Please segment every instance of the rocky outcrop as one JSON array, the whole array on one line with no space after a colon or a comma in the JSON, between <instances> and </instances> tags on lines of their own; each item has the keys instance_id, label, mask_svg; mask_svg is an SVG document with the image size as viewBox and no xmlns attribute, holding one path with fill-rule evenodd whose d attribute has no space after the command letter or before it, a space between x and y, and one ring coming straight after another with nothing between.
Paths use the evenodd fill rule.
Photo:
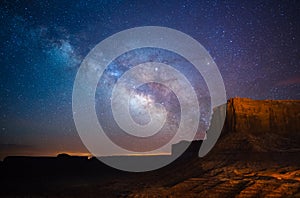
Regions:
<instances>
[{"instance_id":1,"label":"rocky outcrop","mask_svg":"<svg viewBox=\"0 0 300 198\"><path fill-rule=\"evenodd\" d=\"M199 150L202 143L202 140L198 140L196 141L189 142L187 141L182 141L176 144L172 145L172 155L174 155L176 156L182 153L182 156L183 158L188 157L198 157ZM181 152L184 151L184 153Z\"/></svg>"},{"instance_id":2,"label":"rocky outcrop","mask_svg":"<svg viewBox=\"0 0 300 198\"><path fill-rule=\"evenodd\" d=\"M223 139L218 142L220 143L216 146L223 150L235 151L279 151L300 149L300 100L254 100L246 98L234 98L229 100L228 99L226 119L222 133Z\"/></svg>"},{"instance_id":3,"label":"rocky outcrop","mask_svg":"<svg viewBox=\"0 0 300 198\"><path fill-rule=\"evenodd\" d=\"M283 134L290 134L292 135L300 132L300 101L294 100L254 100L246 98L233 98L228 101L227 108L227 120L226 120L229 131L236 132L249 132L257 134L272 131L276 133Z\"/></svg>"},{"instance_id":4,"label":"rocky outcrop","mask_svg":"<svg viewBox=\"0 0 300 198\"><path fill-rule=\"evenodd\" d=\"M300 100L254 100L246 98L233 98L228 100L227 105L225 121L221 136L218 141L213 150L218 153L227 152L262 152L271 151L275 152L282 151L300 151ZM190 146L183 154L187 156L197 156L202 141L195 141ZM172 153L177 153L187 142L183 142L173 145L172 149Z\"/></svg>"}]
</instances>

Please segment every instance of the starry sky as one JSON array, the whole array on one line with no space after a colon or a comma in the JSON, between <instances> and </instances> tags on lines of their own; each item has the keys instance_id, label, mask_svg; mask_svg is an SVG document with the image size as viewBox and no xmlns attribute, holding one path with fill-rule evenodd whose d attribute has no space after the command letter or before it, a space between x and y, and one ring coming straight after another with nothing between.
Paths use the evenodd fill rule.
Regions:
<instances>
[{"instance_id":1,"label":"starry sky","mask_svg":"<svg viewBox=\"0 0 300 198\"><path fill-rule=\"evenodd\" d=\"M54 1L5 1L0 2L0 44L0 159L7 155L51 155L61 152L66 152L78 154L87 152L76 132L75 126L72 118L72 92L75 76L82 60L96 44L111 35L125 29L141 26L163 26L179 30L193 37L207 49L218 66L223 78L228 98L237 97L247 97L255 99L300 99L300 69L299 65L300 27L299 1L146 1L101 0ZM117 76L119 71L113 69L112 73ZM155 85L145 88L150 90Z\"/></svg>"}]
</instances>

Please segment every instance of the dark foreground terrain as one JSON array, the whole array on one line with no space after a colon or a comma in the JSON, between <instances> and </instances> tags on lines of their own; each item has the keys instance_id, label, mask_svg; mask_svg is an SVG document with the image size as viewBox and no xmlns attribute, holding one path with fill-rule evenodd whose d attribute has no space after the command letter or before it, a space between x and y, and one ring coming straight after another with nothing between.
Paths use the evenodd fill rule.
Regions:
<instances>
[{"instance_id":1,"label":"dark foreground terrain","mask_svg":"<svg viewBox=\"0 0 300 198\"><path fill-rule=\"evenodd\" d=\"M278 152L272 153L244 153L240 152L234 153L212 153L201 159L196 156L184 156L170 165L159 170L145 173L130 173L118 171L105 166L95 159L60 156L56 158L6 158L1 168L1 188L0 197L168 197L231 197L235 196L240 197L300 197L300 152L294 152L282 153Z\"/></svg>"},{"instance_id":2,"label":"dark foreground terrain","mask_svg":"<svg viewBox=\"0 0 300 198\"><path fill-rule=\"evenodd\" d=\"M231 99L228 103L226 122L220 138L211 152L203 158L197 157L201 141L194 141L185 154L171 164L159 170L142 173L131 173L119 171L106 166L94 158L90 159L83 157L74 157L66 155L51 158L15 157L7 157L0 165L0 197L300 197L300 101L254 101L247 99Z\"/></svg>"}]
</instances>

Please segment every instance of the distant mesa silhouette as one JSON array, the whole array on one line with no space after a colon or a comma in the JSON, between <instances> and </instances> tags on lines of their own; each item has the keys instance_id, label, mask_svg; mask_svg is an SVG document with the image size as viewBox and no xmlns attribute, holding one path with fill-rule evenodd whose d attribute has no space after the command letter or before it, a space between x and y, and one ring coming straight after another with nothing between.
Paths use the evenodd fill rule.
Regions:
<instances>
[{"instance_id":1,"label":"distant mesa silhouette","mask_svg":"<svg viewBox=\"0 0 300 198\"><path fill-rule=\"evenodd\" d=\"M61 153L57 155L57 158L70 158L71 156L69 154L65 153Z\"/></svg>"}]
</instances>

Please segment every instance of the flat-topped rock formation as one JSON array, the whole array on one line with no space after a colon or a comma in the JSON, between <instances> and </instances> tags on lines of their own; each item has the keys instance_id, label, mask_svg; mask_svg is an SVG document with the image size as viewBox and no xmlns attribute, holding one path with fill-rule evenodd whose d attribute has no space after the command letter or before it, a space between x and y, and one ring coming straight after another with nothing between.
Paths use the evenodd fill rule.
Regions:
<instances>
[{"instance_id":1,"label":"flat-topped rock formation","mask_svg":"<svg viewBox=\"0 0 300 198\"><path fill-rule=\"evenodd\" d=\"M277 151L291 151L300 149L300 100L255 100L244 98L234 98L229 100L228 99L227 108L226 121L222 133L222 138L216 146L224 151L228 150L233 151Z\"/></svg>"},{"instance_id":2,"label":"flat-topped rock formation","mask_svg":"<svg viewBox=\"0 0 300 198\"><path fill-rule=\"evenodd\" d=\"M228 100L227 109L227 130L233 132L241 132L243 133L250 132L254 134L258 134L268 132L272 132L277 134L290 135L299 135L300 129L300 101L294 100L254 100L246 98L235 98Z\"/></svg>"}]
</instances>

